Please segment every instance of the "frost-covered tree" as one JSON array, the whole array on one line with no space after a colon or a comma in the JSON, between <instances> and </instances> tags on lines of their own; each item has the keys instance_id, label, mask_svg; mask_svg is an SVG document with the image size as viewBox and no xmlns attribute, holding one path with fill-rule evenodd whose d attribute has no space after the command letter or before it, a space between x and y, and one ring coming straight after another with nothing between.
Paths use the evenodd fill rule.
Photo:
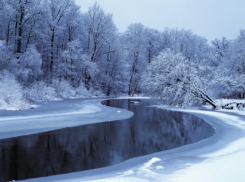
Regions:
<instances>
[{"instance_id":1,"label":"frost-covered tree","mask_svg":"<svg viewBox=\"0 0 245 182\"><path fill-rule=\"evenodd\" d=\"M149 60L147 50L147 46L146 29L142 24L138 23L136 24L131 24L128 28L126 32L121 36L124 41L125 52L126 56L125 56L128 67L127 72L128 70L128 95L133 95L138 92L140 91L140 87L139 82L140 84L140 78L142 73L145 69Z\"/></svg>"},{"instance_id":2,"label":"frost-covered tree","mask_svg":"<svg viewBox=\"0 0 245 182\"><path fill-rule=\"evenodd\" d=\"M231 42L224 37L223 36L221 40L217 39L214 40L210 43L212 43L211 54L209 58L211 65L217 67L225 61L228 60L230 55L229 52L231 44Z\"/></svg>"},{"instance_id":3,"label":"frost-covered tree","mask_svg":"<svg viewBox=\"0 0 245 182\"><path fill-rule=\"evenodd\" d=\"M89 56L92 63L96 63L101 70L100 74L104 74L103 71L108 54L110 54L117 51L117 47L112 46L113 42L114 40L115 42L115 37L117 34L117 29L112 19L112 15L110 14L105 13L97 3L94 4L94 5L89 8L88 12L84 14L83 19L84 32L83 35L85 37L84 46L84 50L88 56ZM97 81L92 79L89 75L86 75L85 79L85 84L88 89L92 86L96 87L96 83L95 85L93 84Z\"/></svg>"},{"instance_id":4,"label":"frost-covered tree","mask_svg":"<svg viewBox=\"0 0 245 182\"><path fill-rule=\"evenodd\" d=\"M214 87L217 97L236 98L244 98L245 96L245 84L244 80L245 76L245 31L241 29L239 37L238 38L232 41L227 41L224 37L221 41L216 40L216 47L220 48L218 52L217 50L217 54L218 60L220 60L218 65L215 69L214 74L215 80L217 80L217 83L215 87Z\"/></svg>"},{"instance_id":5,"label":"frost-covered tree","mask_svg":"<svg viewBox=\"0 0 245 182\"><path fill-rule=\"evenodd\" d=\"M6 42L0 40L0 71L3 70L13 71L12 70L14 66L15 68L16 62L16 60L13 53L9 50L8 49L6 45Z\"/></svg>"},{"instance_id":6,"label":"frost-covered tree","mask_svg":"<svg viewBox=\"0 0 245 182\"><path fill-rule=\"evenodd\" d=\"M16 57L18 58L20 54L24 52L31 42L31 40L33 37L34 31L36 27L36 24L38 20L41 16L41 2L37 0L17 0L19 1L11 0L7 0L9 1L4 0L3 2L2 0L2 7L0 10L0 14L2 18L3 22L1 22L1 24L3 23L2 32L7 45L12 47L12 50L16 53Z\"/></svg>"},{"instance_id":7,"label":"frost-covered tree","mask_svg":"<svg viewBox=\"0 0 245 182\"><path fill-rule=\"evenodd\" d=\"M193 62L197 62L201 63L206 59L209 52L209 47L207 43L207 39L206 39L195 34L188 30L168 29L166 29L166 30L162 32L162 41L161 39L163 49L169 49L176 54L180 53L187 59Z\"/></svg>"},{"instance_id":8,"label":"frost-covered tree","mask_svg":"<svg viewBox=\"0 0 245 182\"><path fill-rule=\"evenodd\" d=\"M69 31L65 29L70 28L72 29L71 32L74 28L72 22L68 21L71 16L74 16L74 12L78 12L78 8L75 4L73 0L44 0L44 3L43 3L45 15L44 16L45 21L44 26L46 33L47 31L48 37L44 37L46 38L46 47L47 52L46 53L47 55L44 63L43 66L44 71L51 81L53 77L54 79L55 72L57 68L60 52L64 47L68 41L69 39L65 41L63 40L70 36L70 40L74 38L71 38L72 31L69 35Z\"/></svg>"},{"instance_id":9,"label":"frost-covered tree","mask_svg":"<svg viewBox=\"0 0 245 182\"><path fill-rule=\"evenodd\" d=\"M95 76L98 71L98 67L97 67L96 63L91 62L88 55L84 54L83 51L81 44L78 40L75 40L68 43L67 44L67 49L62 52L60 61L58 67L58 72L61 79L64 79L69 81L73 86L77 87L81 84L84 84L85 80L84 80L86 75L88 75L92 78Z\"/></svg>"},{"instance_id":10,"label":"frost-covered tree","mask_svg":"<svg viewBox=\"0 0 245 182\"><path fill-rule=\"evenodd\" d=\"M202 68L195 66L187 59L181 54L175 54L168 49L160 53L148 66L147 70L142 78L142 86L143 90L146 94L154 97L159 98L166 104L172 105L179 105L181 106L204 103L209 103L214 108L216 108L216 104L207 93L208 89L208 81L204 77L200 77L199 74Z\"/></svg>"},{"instance_id":11,"label":"frost-covered tree","mask_svg":"<svg viewBox=\"0 0 245 182\"><path fill-rule=\"evenodd\" d=\"M42 59L40 53L36 50L35 46L29 46L26 51L22 54L20 56L18 60L17 61L17 65L15 69L15 73L20 81L25 84L31 83L36 80L37 80L40 75L42 74L41 67L42 63Z\"/></svg>"},{"instance_id":12,"label":"frost-covered tree","mask_svg":"<svg viewBox=\"0 0 245 182\"><path fill-rule=\"evenodd\" d=\"M155 57L163 50L162 46L161 37L161 33L159 31L152 29L147 28L145 29L146 33L145 32L146 40L146 48L148 60L148 63L150 63L154 57Z\"/></svg>"},{"instance_id":13,"label":"frost-covered tree","mask_svg":"<svg viewBox=\"0 0 245 182\"><path fill-rule=\"evenodd\" d=\"M86 35L87 40L86 41L86 49L85 49L90 56L91 62L98 62L100 57L105 53L104 47L109 43L110 37L115 35L117 30L115 25L112 19L112 14L106 14L96 2L94 5L89 8L88 12L84 15L83 20L84 18L84 27Z\"/></svg>"},{"instance_id":14,"label":"frost-covered tree","mask_svg":"<svg viewBox=\"0 0 245 182\"><path fill-rule=\"evenodd\" d=\"M107 47L108 51L105 55L102 62L98 65L100 65L100 73L103 73L97 76L97 80L100 85L103 92L108 96L112 94L114 95L118 95L120 93L124 93L126 90L127 83L126 85L127 75L126 69L127 64L122 53L119 41L117 40L117 36L114 36L115 39L108 43Z\"/></svg>"},{"instance_id":15,"label":"frost-covered tree","mask_svg":"<svg viewBox=\"0 0 245 182\"><path fill-rule=\"evenodd\" d=\"M108 14L96 3L88 9L87 13L81 13L74 0L0 0L0 72L7 71L12 75L16 83L22 88L29 90L32 94L24 93L28 99L35 98L50 98L61 97L65 98L83 93L87 95L94 90L98 93L102 92L107 95L117 95L126 93L131 96L144 90L148 90L150 94L156 93L155 97L162 89L163 93L160 97L168 98L168 104L174 104L185 105L204 101L209 103L215 107L215 103L208 97L207 92L216 98L225 97L236 97L245 98L244 78L245 66L245 31L241 30L239 37L235 40L219 39L212 40L212 46L208 45L206 39L195 34L188 30L168 29L161 31L148 28L139 23L131 24L125 32L119 34L113 20L112 14ZM43 86L43 91L38 92L38 97L33 96ZM150 93L151 86L158 84ZM154 65L159 63L158 67L153 69ZM148 71L144 73L148 64ZM171 81L169 86L166 80ZM167 75L167 69L171 70ZM160 79L164 81L158 83ZM144 84L140 84L142 80Z\"/></svg>"}]
</instances>

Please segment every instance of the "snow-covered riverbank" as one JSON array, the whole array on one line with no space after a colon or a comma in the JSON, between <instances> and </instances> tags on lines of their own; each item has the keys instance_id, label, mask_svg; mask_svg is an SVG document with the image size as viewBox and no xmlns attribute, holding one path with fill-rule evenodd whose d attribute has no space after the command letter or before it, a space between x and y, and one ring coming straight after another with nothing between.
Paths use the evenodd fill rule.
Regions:
<instances>
[{"instance_id":1,"label":"snow-covered riverbank","mask_svg":"<svg viewBox=\"0 0 245 182\"><path fill-rule=\"evenodd\" d=\"M62 128L95 123L104 121L108 121L119 120L131 117L133 114L132 112L125 110L116 108L112 108L101 105L101 101L106 99L75 99L73 100L64 100L60 101L44 102L38 103L37 108L29 110L12 111L0 110L0 139L4 138L8 138L22 135L26 135L48 131Z\"/></svg>"},{"instance_id":2,"label":"snow-covered riverbank","mask_svg":"<svg viewBox=\"0 0 245 182\"><path fill-rule=\"evenodd\" d=\"M209 123L215 128L216 132L214 136L196 143L171 150L131 159L116 165L99 169L67 174L27 180L26 181L94 181L98 182L105 181L167 181L173 182L174 181L187 182L196 181L200 182L204 181L215 182L219 181L226 182L243 182L245 178L244 168L245 164L245 117L242 111L237 111L233 112L189 110L185 109L178 109L179 111L192 113L202 118ZM84 124L89 121L92 122L97 122L105 120L112 120L130 117L132 113L122 110L120 114L116 113L119 109L105 107L100 105L97 99L91 100L69 101L61 101L61 105L55 102L47 107L41 106L35 111L37 115L33 116L27 113L23 114L18 113L11 116L7 113L1 116L1 138L5 137L17 131L19 135L26 131L24 126L33 119L34 124L27 124L28 132L34 132L34 127L41 132L43 129L52 128L55 124L60 123L59 128L71 124ZM9 130L8 135L3 134L5 125ZM18 122L20 129L16 126L11 131L11 124L14 125ZM75 119L75 121L71 123L67 121L68 118ZM47 124L52 120L51 125ZM16 118L12 122L11 118ZM45 112L45 115L40 114ZM24 117L28 118L26 121Z\"/></svg>"}]
</instances>

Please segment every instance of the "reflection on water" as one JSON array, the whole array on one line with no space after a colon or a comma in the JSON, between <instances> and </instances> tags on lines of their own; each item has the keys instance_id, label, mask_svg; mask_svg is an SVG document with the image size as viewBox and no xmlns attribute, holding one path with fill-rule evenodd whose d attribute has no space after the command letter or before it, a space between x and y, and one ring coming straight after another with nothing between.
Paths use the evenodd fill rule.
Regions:
<instances>
[{"instance_id":1,"label":"reflection on water","mask_svg":"<svg viewBox=\"0 0 245 182\"><path fill-rule=\"evenodd\" d=\"M133 111L135 114L132 118L125 120L112 122L108 122L69 128L38 134L8 139L0 140L0 181L24 179L65 173L92 169L115 164L130 158L170 149L195 142L211 136L214 132L211 126L194 116L184 113L161 110L156 108L146 107L150 104L150 100L143 100L139 102L132 102L133 100L112 100L103 102L106 105L123 108Z\"/></svg>"}]
</instances>

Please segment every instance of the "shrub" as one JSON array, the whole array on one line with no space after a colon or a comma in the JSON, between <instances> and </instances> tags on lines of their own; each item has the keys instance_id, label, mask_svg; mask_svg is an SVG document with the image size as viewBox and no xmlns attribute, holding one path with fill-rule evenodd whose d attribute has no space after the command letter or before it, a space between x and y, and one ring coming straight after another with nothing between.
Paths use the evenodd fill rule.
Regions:
<instances>
[{"instance_id":1,"label":"shrub","mask_svg":"<svg viewBox=\"0 0 245 182\"><path fill-rule=\"evenodd\" d=\"M55 89L58 96L62 98L70 98L75 96L75 92L72 86L65 80L63 80L59 81L58 79L54 79L52 82L52 85Z\"/></svg>"},{"instance_id":2,"label":"shrub","mask_svg":"<svg viewBox=\"0 0 245 182\"><path fill-rule=\"evenodd\" d=\"M57 99L57 95L55 91L55 88L52 87L47 85L45 82L41 81L40 81L31 85L29 88L25 89L25 96L28 100L35 101L42 101L53 100Z\"/></svg>"},{"instance_id":3,"label":"shrub","mask_svg":"<svg viewBox=\"0 0 245 182\"><path fill-rule=\"evenodd\" d=\"M9 72L5 70L4 70L0 72L0 100L2 104L2 107L6 109L13 110L27 109L31 108L30 104L23 98L22 87L16 80L14 76Z\"/></svg>"}]
</instances>

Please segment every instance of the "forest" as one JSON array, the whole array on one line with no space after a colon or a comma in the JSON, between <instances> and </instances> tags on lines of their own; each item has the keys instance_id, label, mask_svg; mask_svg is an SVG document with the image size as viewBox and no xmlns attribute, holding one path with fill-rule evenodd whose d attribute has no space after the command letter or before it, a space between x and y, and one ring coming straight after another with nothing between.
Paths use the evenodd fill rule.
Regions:
<instances>
[{"instance_id":1,"label":"forest","mask_svg":"<svg viewBox=\"0 0 245 182\"><path fill-rule=\"evenodd\" d=\"M140 23L132 23L125 32L119 32L113 20L112 14L106 12L96 3L88 9L87 13L82 13L73 0L0 0L0 7L0 105L10 109L26 109L31 107L30 103L34 101L42 101L71 98L79 98L95 96L144 95L158 98L168 105L188 106L207 103L216 108L215 99L224 98L245 98L245 30L241 30L236 39L232 40L225 38L209 41L204 37L199 36L188 30L170 29L163 26L163 31L149 28Z\"/></svg>"}]
</instances>

